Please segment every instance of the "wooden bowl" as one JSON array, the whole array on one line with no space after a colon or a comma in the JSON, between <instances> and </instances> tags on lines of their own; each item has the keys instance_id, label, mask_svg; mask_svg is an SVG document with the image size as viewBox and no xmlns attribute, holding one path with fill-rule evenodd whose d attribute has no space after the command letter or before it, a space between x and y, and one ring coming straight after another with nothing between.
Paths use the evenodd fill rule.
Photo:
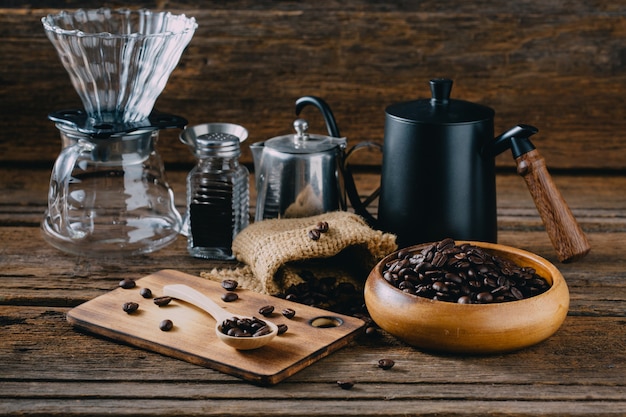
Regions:
<instances>
[{"instance_id":1,"label":"wooden bowl","mask_svg":"<svg viewBox=\"0 0 626 417\"><path fill-rule=\"evenodd\" d=\"M494 254L513 261L520 266L531 267L552 286L545 292L523 300L488 304L461 304L435 300L406 293L388 283L382 276L383 265L397 257L397 251L382 259L371 272L365 284L364 297L370 316L383 330L413 346L427 350L435 351L479 354L512 351L539 343L554 334L564 321L569 307L569 293L566 282L557 268L545 259L526 251L497 244L478 242L456 242L476 245ZM412 253L420 251L427 245L418 245L403 249Z\"/></svg>"}]
</instances>

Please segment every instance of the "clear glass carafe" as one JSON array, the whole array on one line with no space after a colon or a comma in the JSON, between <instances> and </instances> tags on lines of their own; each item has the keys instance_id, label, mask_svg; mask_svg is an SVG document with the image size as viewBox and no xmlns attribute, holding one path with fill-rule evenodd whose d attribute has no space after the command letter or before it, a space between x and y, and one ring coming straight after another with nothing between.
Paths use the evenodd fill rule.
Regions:
<instances>
[{"instance_id":1,"label":"clear glass carafe","mask_svg":"<svg viewBox=\"0 0 626 417\"><path fill-rule=\"evenodd\" d=\"M234 258L231 247L234 237L249 224L249 170L239 162L240 150L240 142L246 139L247 131L241 126L223 123L213 123L186 128L181 135L181 141L190 146L197 159L197 164L189 173L187 179L187 212L185 216L185 230L188 237L188 253L197 258L229 260Z\"/></svg>"},{"instance_id":2,"label":"clear glass carafe","mask_svg":"<svg viewBox=\"0 0 626 417\"><path fill-rule=\"evenodd\" d=\"M174 204L173 192L166 180L162 161L155 149L159 130L140 130L99 139L80 132L73 127L57 124L63 143L63 148L55 164L51 175L47 209L42 225L44 237L54 247L73 254L92 256L121 256L148 253L164 247L175 239L181 230L182 219Z\"/></svg>"}]
</instances>

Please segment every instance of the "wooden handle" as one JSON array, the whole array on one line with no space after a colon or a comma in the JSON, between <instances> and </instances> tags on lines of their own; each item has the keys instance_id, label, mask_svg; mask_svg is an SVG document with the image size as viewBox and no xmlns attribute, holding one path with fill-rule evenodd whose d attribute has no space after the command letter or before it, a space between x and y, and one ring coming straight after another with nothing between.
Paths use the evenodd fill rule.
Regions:
<instances>
[{"instance_id":1,"label":"wooden handle","mask_svg":"<svg viewBox=\"0 0 626 417\"><path fill-rule=\"evenodd\" d=\"M586 237L554 183L547 169L544 159L536 149L522 155L516 159L518 174L524 178L549 236L561 262L571 262L583 258L590 250L590 246Z\"/></svg>"}]
</instances>

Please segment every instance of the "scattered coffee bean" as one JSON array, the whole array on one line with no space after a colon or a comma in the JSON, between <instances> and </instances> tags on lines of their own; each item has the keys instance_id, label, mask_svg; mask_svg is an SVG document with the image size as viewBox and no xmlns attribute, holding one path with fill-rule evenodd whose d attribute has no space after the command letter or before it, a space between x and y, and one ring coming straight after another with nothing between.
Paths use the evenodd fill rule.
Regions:
<instances>
[{"instance_id":1,"label":"scattered coffee bean","mask_svg":"<svg viewBox=\"0 0 626 417\"><path fill-rule=\"evenodd\" d=\"M171 320L167 319L161 321L159 325L160 330L165 331L170 331L173 327L173 323Z\"/></svg>"},{"instance_id":2,"label":"scattered coffee bean","mask_svg":"<svg viewBox=\"0 0 626 417\"><path fill-rule=\"evenodd\" d=\"M365 335L373 339L375 338L379 338L382 336L380 332L376 326L367 326L365 330Z\"/></svg>"},{"instance_id":3,"label":"scattered coffee bean","mask_svg":"<svg viewBox=\"0 0 626 417\"><path fill-rule=\"evenodd\" d=\"M125 312L129 314L130 314L138 310L139 306L138 303L134 302L125 302L122 307Z\"/></svg>"},{"instance_id":4,"label":"scattered coffee bean","mask_svg":"<svg viewBox=\"0 0 626 417\"><path fill-rule=\"evenodd\" d=\"M259 314L260 314L266 317L270 316L273 312L274 310L274 306L270 305L267 305L262 307L258 310Z\"/></svg>"},{"instance_id":5,"label":"scattered coffee bean","mask_svg":"<svg viewBox=\"0 0 626 417\"><path fill-rule=\"evenodd\" d=\"M259 337L271 333L271 329L266 322L255 317L247 318L232 317L223 321L220 327L221 332L227 335L237 337Z\"/></svg>"},{"instance_id":6,"label":"scattered coffee bean","mask_svg":"<svg viewBox=\"0 0 626 417\"><path fill-rule=\"evenodd\" d=\"M140 291L140 295L144 298L148 299L152 297L152 293L150 289L148 288L142 288Z\"/></svg>"},{"instance_id":7,"label":"scattered coffee bean","mask_svg":"<svg viewBox=\"0 0 626 417\"><path fill-rule=\"evenodd\" d=\"M278 324L278 330L277 334L280 335L281 335L287 332L288 328L289 327L285 324Z\"/></svg>"},{"instance_id":8,"label":"scattered coffee bean","mask_svg":"<svg viewBox=\"0 0 626 417\"><path fill-rule=\"evenodd\" d=\"M354 386L354 382L350 380L339 380L338 382L337 380L337 385L342 389L346 390L350 390Z\"/></svg>"},{"instance_id":9,"label":"scattered coffee bean","mask_svg":"<svg viewBox=\"0 0 626 417\"><path fill-rule=\"evenodd\" d=\"M168 296L161 296L159 297L155 297L153 301L155 304L161 307L161 306L165 306L169 304L172 300L172 298Z\"/></svg>"},{"instance_id":10,"label":"scattered coffee bean","mask_svg":"<svg viewBox=\"0 0 626 417\"><path fill-rule=\"evenodd\" d=\"M126 289L130 289L135 287L136 285L135 281L134 280L129 278L125 278L118 283L119 287Z\"/></svg>"},{"instance_id":11,"label":"scattered coffee bean","mask_svg":"<svg viewBox=\"0 0 626 417\"><path fill-rule=\"evenodd\" d=\"M294 309L288 308L286 308L282 310L282 315L287 318L290 319L291 319L295 316L296 312Z\"/></svg>"},{"instance_id":12,"label":"scattered coffee bean","mask_svg":"<svg viewBox=\"0 0 626 417\"><path fill-rule=\"evenodd\" d=\"M238 281L230 279L226 279L221 282L221 285L225 290L230 291L234 291L238 286Z\"/></svg>"},{"instance_id":13,"label":"scattered coffee bean","mask_svg":"<svg viewBox=\"0 0 626 417\"><path fill-rule=\"evenodd\" d=\"M317 223L316 228L320 233L324 233L328 232L329 228L329 224L327 222L323 221Z\"/></svg>"},{"instance_id":14,"label":"scattered coffee bean","mask_svg":"<svg viewBox=\"0 0 626 417\"><path fill-rule=\"evenodd\" d=\"M392 368L395 364L395 363L396 362L391 359L380 359L378 362L378 367L384 370L388 370Z\"/></svg>"},{"instance_id":15,"label":"scattered coffee bean","mask_svg":"<svg viewBox=\"0 0 626 417\"><path fill-rule=\"evenodd\" d=\"M221 299L225 302L232 302L238 299L238 294L230 291L223 294L222 293Z\"/></svg>"},{"instance_id":16,"label":"scattered coffee bean","mask_svg":"<svg viewBox=\"0 0 626 417\"><path fill-rule=\"evenodd\" d=\"M316 241L320 239L321 235L320 231L316 229L312 229L308 231L308 237L312 240Z\"/></svg>"},{"instance_id":17,"label":"scattered coffee bean","mask_svg":"<svg viewBox=\"0 0 626 417\"><path fill-rule=\"evenodd\" d=\"M385 280L404 292L441 301L455 302L462 304L505 302L519 300L540 294L548 290L550 286L546 280L538 275L533 268L520 266L510 260L493 254L477 246L468 244L456 245L454 240L449 238L425 247L419 252L410 253L406 250L399 251L396 258L384 265L382 273Z\"/></svg>"}]
</instances>

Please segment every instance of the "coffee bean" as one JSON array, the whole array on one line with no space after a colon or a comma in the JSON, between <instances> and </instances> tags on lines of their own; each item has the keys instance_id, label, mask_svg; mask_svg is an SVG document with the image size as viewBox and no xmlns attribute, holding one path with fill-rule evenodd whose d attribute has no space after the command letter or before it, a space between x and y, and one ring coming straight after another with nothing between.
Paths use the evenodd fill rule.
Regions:
<instances>
[{"instance_id":1,"label":"coffee bean","mask_svg":"<svg viewBox=\"0 0 626 417\"><path fill-rule=\"evenodd\" d=\"M225 290L230 291L234 291L238 286L238 281L230 279L226 279L221 282L221 285Z\"/></svg>"},{"instance_id":2,"label":"coffee bean","mask_svg":"<svg viewBox=\"0 0 626 417\"><path fill-rule=\"evenodd\" d=\"M308 231L308 237L312 240L316 241L320 239L321 235L320 231L316 229L312 229Z\"/></svg>"},{"instance_id":3,"label":"coffee bean","mask_svg":"<svg viewBox=\"0 0 626 417\"><path fill-rule=\"evenodd\" d=\"M173 323L171 320L167 319L161 321L159 325L160 330L165 331L170 331L173 327Z\"/></svg>"},{"instance_id":4,"label":"coffee bean","mask_svg":"<svg viewBox=\"0 0 626 417\"><path fill-rule=\"evenodd\" d=\"M285 324L278 324L278 330L277 335L281 335L287 332L288 328L289 327Z\"/></svg>"},{"instance_id":5,"label":"coffee bean","mask_svg":"<svg viewBox=\"0 0 626 417\"><path fill-rule=\"evenodd\" d=\"M143 288L140 290L140 294L142 297L147 299L152 297L152 293L150 289L148 288Z\"/></svg>"},{"instance_id":6,"label":"coffee bean","mask_svg":"<svg viewBox=\"0 0 626 417\"><path fill-rule=\"evenodd\" d=\"M386 370L390 369L395 365L395 361L394 361L391 359L380 359L378 362L378 367L382 368L380 369Z\"/></svg>"},{"instance_id":7,"label":"coffee bean","mask_svg":"<svg viewBox=\"0 0 626 417\"><path fill-rule=\"evenodd\" d=\"M138 310L139 306L138 303L134 302L125 302L122 307L125 312L129 314L133 313Z\"/></svg>"},{"instance_id":8,"label":"coffee bean","mask_svg":"<svg viewBox=\"0 0 626 417\"><path fill-rule=\"evenodd\" d=\"M268 305L261 307L258 311L261 315L266 316L266 317L271 315L272 314L274 310L274 306L270 305Z\"/></svg>"},{"instance_id":9,"label":"coffee bean","mask_svg":"<svg viewBox=\"0 0 626 417\"><path fill-rule=\"evenodd\" d=\"M354 381L351 381L348 380L344 381L337 381L337 385L339 385L339 388L349 390L347 389L352 389L352 388L354 385Z\"/></svg>"},{"instance_id":10,"label":"coffee bean","mask_svg":"<svg viewBox=\"0 0 626 417\"><path fill-rule=\"evenodd\" d=\"M136 284L134 280L129 278L124 278L126 279L121 280L118 285L122 288L125 289L130 289L135 287L137 285Z\"/></svg>"},{"instance_id":11,"label":"coffee bean","mask_svg":"<svg viewBox=\"0 0 626 417\"><path fill-rule=\"evenodd\" d=\"M291 319L295 316L296 312L294 309L288 308L286 308L282 310L282 315L287 318L290 319Z\"/></svg>"},{"instance_id":12,"label":"coffee bean","mask_svg":"<svg viewBox=\"0 0 626 417\"><path fill-rule=\"evenodd\" d=\"M271 327L266 325L261 327L253 333L253 337L258 337L270 334L272 331Z\"/></svg>"},{"instance_id":13,"label":"coffee bean","mask_svg":"<svg viewBox=\"0 0 626 417\"><path fill-rule=\"evenodd\" d=\"M418 253L409 253L407 249L399 251L396 258L384 265L382 272L383 278L390 284L407 293L442 301L456 302L462 304L516 301L542 293L549 289L549 285L545 279L537 275L533 268L519 266L512 261L492 254L482 248L468 244L457 245L449 238L425 247Z\"/></svg>"},{"instance_id":14,"label":"coffee bean","mask_svg":"<svg viewBox=\"0 0 626 417\"><path fill-rule=\"evenodd\" d=\"M365 330L365 335L370 338L375 339L382 337L382 336L379 330L376 326L367 326Z\"/></svg>"},{"instance_id":15,"label":"coffee bean","mask_svg":"<svg viewBox=\"0 0 626 417\"><path fill-rule=\"evenodd\" d=\"M329 224L326 222L324 221L320 221L316 226L316 231L317 229L320 233L324 233L328 232L329 228Z\"/></svg>"},{"instance_id":16,"label":"coffee bean","mask_svg":"<svg viewBox=\"0 0 626 417\"><path fill-rule=\"evenodd\" d=\"M225 302L232 302L238 299L238 294L230 291L225 293L221 296L221 299Z\"/></svg>"},{"instance_id":17,"label":"coffee bean","mask_svg":"<svg viewBox=\"0 0 626 417\"><path fill-rule=\"evenodd\" d=\"M158 297L155 297L153 300L154 304L158 305L159 307L168 305L172 300L172 298L168 296L162 296Z\"/></svg>"}]
</instances>

